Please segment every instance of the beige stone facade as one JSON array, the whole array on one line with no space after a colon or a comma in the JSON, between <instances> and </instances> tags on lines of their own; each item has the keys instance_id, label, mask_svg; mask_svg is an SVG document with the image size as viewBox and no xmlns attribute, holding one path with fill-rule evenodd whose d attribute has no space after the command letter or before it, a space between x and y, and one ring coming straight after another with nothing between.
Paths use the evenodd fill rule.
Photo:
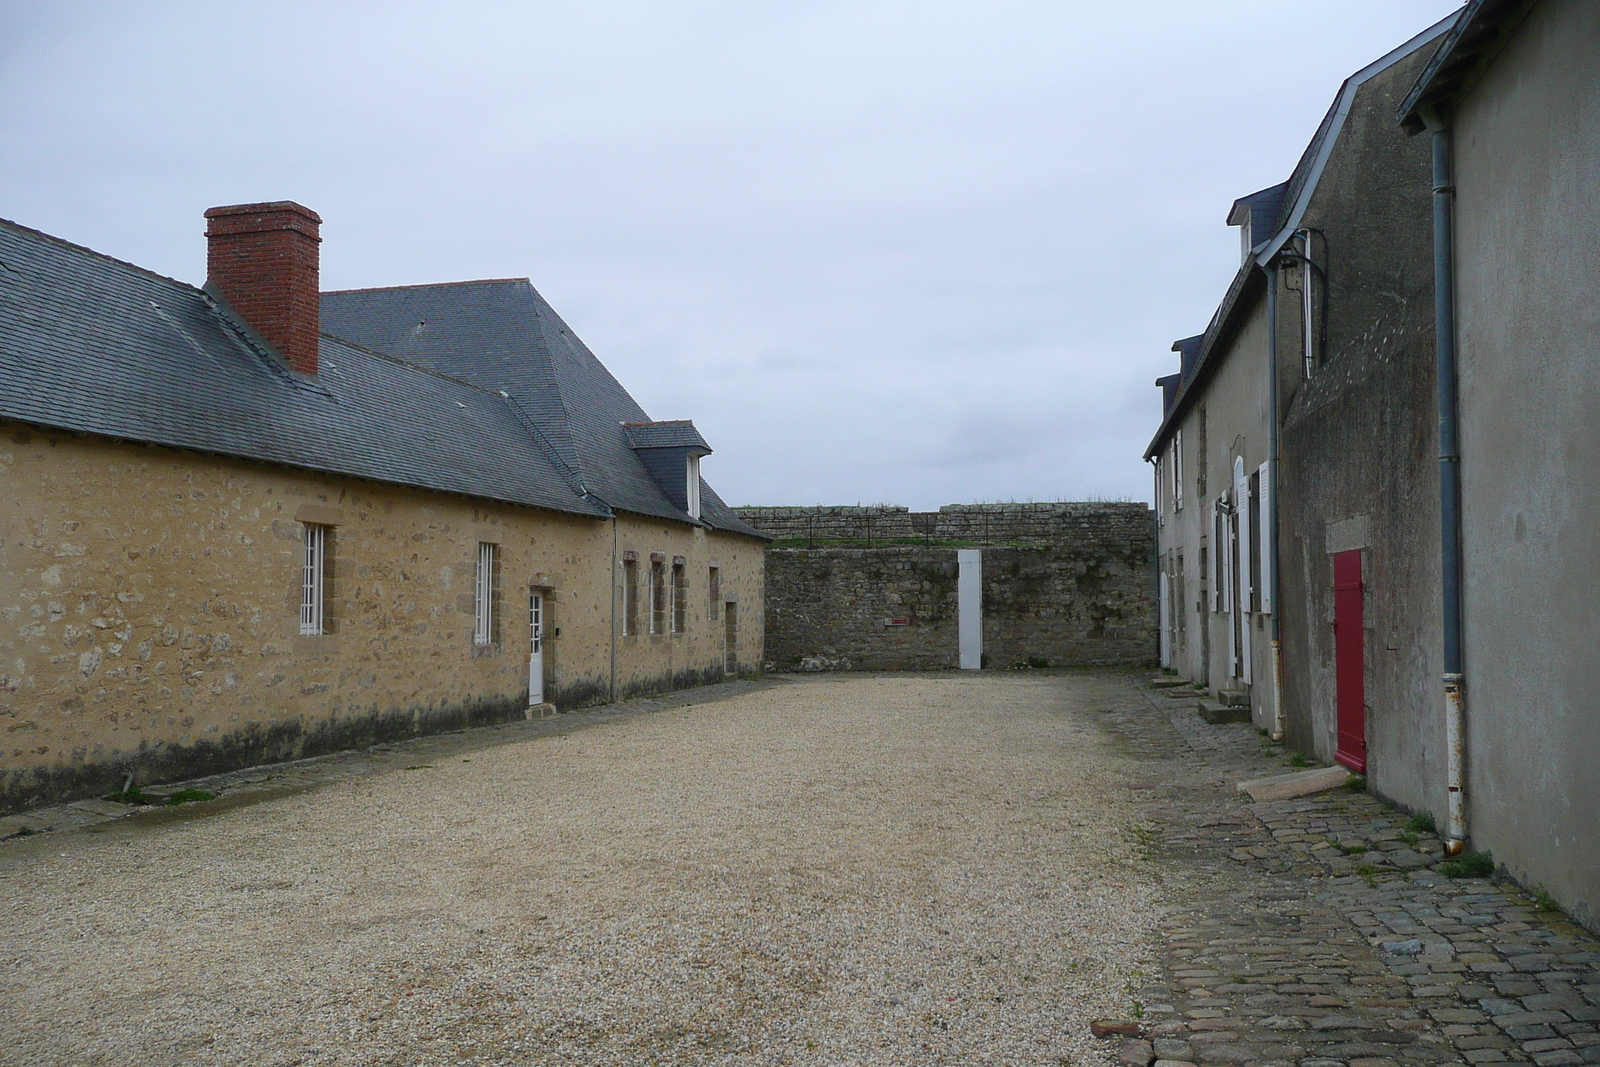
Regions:
<instances>
[{"instance_id":1,"label":"beige stone facade","mask_svg":"<svg viewBox=\"0 0 1600 1067\"><path fill-rule=\"evenodd\" d=\"M545 695L563 710L759 669L763 637L763 542L753 538L625 512L600 519L0 421L0 651L1 807L12 809L118 787L128 773L145 783L522 715L529 701L529 591L546 597ZM306 522L329 527L325 630L321 636L299 635ZM496 544L494 641L475 644L475 570L481 543ZM676 564L685 598L681 633L669 601L660 633L651 633L649 579L652 560L660 564L670 593ZM623 634L629 554L638 570L639 634ZM733 656L726 658L729 604L734 604ZM721 585L713 608L710 567Z\"/></svg>"}]
</instances>

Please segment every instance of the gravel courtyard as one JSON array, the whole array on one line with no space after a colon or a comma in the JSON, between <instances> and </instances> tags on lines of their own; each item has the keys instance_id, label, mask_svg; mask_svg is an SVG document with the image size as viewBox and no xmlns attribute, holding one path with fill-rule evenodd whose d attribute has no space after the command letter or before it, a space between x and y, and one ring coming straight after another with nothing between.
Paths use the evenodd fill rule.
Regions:
<instances>
[{"instance_id":1,"label":"gravel courtyard","mask_svg":"<svg viewBox=\"0 0 1600 1067\"><path fill-rule=\"evenodd\" d=\"M1126 1012L1156 951L1154 876L1143 853L1137 755L1095 721L1103 703L1128 687L1119 676L980 675L815 677L448 755L217 812L121 820L102 829L14 839L0 848L0 1061L9 1064L730 1064L1101 1063L1109 1053L1086 1032L1089 1018Z\"/></svg>"}]
</instances>

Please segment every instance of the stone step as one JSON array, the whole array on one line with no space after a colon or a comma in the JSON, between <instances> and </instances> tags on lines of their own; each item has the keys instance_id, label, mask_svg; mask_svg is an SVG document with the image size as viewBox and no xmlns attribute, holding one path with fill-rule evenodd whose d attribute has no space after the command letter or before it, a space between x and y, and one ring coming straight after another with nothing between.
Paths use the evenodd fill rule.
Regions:
<instances>
[{"instance_id":1,"label":"stone step","mask_svg":"<svg viewBox=\"0 0 1600 1067\"><path fill-rule=\"evenodd\" d=\"M1237 787L1240 792L1247 793L1255 803L1293 798L1343 787L1351 777L1351 772L1341 766L1334 766L1289 773L1250 781L1239 782Z\"/></svg>"},{"instance_id":2,"label":"stone step","mask_svg":"<svg viewBox=\"0 0 1600 1067\"><path fill-rule=\"evenodd\" d=\"M1166 689L1189 685L1188 680L1173 676L1162 676L1151 679L1150 684L1154 689Z\"/></svg>"},{"instance_id":3,"label":"stone step","mask_svg":"<svg viewBox=\"0 0 1600 1067\"><path fill-rule=\"evenodd\" d=\"M1250 704L1248 692L1239 690L1226 690L1218 692L1218 700L1226 706L1249 708Z\"/></svg>"},{"instance_id":4,"label":"stone step","mask_svg":"<svg viewBox=\"0 0 1600 1067\"><path fill-rule=\"evenodd\" d=\"M1202 718L1207 722L1214 725L1228 723L1242 723L1252 721L1249 706L1240 707L1228 705L1215 701L1203 699L1197 702L1197 709Z\"/></svg>"}]
</instances>

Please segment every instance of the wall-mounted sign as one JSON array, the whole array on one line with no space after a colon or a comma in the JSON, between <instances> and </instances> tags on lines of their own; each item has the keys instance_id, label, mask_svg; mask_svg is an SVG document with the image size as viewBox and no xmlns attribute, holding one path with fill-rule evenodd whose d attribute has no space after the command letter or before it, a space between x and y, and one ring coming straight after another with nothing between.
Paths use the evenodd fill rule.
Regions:
<instances>
[{"instance_id":1,"label":"wall-mounted sign","mask_svg":"<svg viewBox=\"0 0 1600 1067\"><path fill-rule=\"evenodd\" d=\"M910 617L895 617L884 620L884 626L907 626L911 624Z\"/></svg>"}]
</instances>

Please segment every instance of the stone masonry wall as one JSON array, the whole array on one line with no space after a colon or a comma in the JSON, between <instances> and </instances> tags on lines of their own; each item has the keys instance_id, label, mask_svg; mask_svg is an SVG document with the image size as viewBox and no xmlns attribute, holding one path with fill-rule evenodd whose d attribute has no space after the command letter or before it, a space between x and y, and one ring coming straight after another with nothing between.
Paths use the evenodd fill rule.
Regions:
<instances>
[{"instance_id":1,"label":"stone masonry wall","mask_svg":"<svg viewBox=\"0 0 1600 1067\"><path fill-rule=\"evenodd\" d=\"M216 457L60 433L0 423L0 700L0 812L115 790L128 776L147 784L520 716L529 704L529 590L544 591L544 697L564 710L643 693L685 687L760 669L763 545L754 539L625 514L606 521ZM627 552L644 562L684 560L687 598L682 630L626 636L614 632ZM326 634L299 635L305 522L329 526ZM474 644L474 574L480 541L497 544L494 643ZM719 573L716 610L711 603L711 567Z\"/></svg>"},{"instance_id":2,"label":"stone masonry wall","mask_svg":"<svg viewBox=\"0 0 1600 1067\"><path fill-rule=\"evenodd\" d=\"M1153 527L1150 509L1138 503L1056 503L948 506L933 514L893 507L740 508L746 521L777 539L766 551L767 669L925 670L957 667L957 548L983 549L985 665L990 667L1083 665L1146 662L1155 654L1156 612L1152 585Z\"/></svg>"}]
</instances>

